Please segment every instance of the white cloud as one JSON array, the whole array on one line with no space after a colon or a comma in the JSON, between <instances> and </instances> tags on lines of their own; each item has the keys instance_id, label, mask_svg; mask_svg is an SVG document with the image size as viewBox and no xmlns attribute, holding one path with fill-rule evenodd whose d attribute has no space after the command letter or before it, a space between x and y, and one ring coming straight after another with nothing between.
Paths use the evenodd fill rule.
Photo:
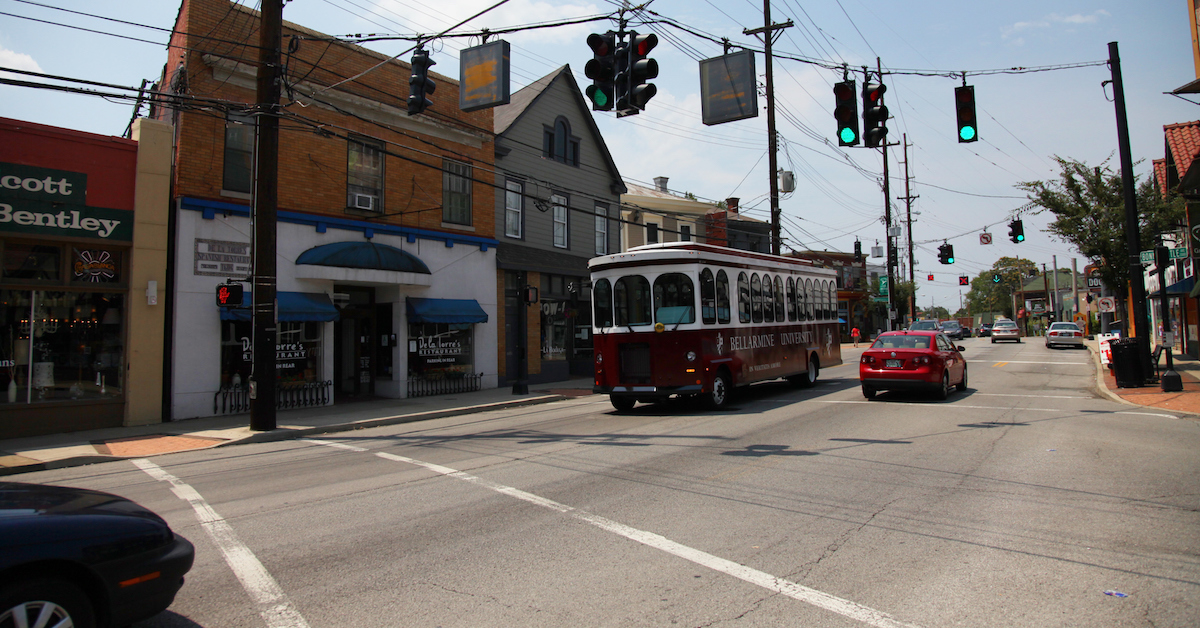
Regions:
<instances>
[{"instance_id":1,"label":"white cloud","mask_svg":"<svg viewBox=\"0 0 1200 628\"><path fill-rule=\"evenodd\" d=\"M1073 26L1078 25L1090 25L1099 23L1101 18L1111 17L1110 13L1102 9L1086 15L1082 14L1062 15L1055 13L1050 14L1039 20L1017 22L1011 25L1001 28L1001 38L1011 44L1019 46L1025 43L1024 35L1036 32L1044 32L1056 26L1061 25Z\"/></svg>"},{"instance_id":2,"label":"white cloud","mask_svg":"<svg viewBox=\"0 0 1200 628\"><path fill-rule=\"evenodd\" d=\"M43 73L42 69L36 61L28 54L20 53L0 47L0 67ZM0 77L21 80L37 80L36 78L7 72L0 72Z\"/></svg>"}]
</instances>

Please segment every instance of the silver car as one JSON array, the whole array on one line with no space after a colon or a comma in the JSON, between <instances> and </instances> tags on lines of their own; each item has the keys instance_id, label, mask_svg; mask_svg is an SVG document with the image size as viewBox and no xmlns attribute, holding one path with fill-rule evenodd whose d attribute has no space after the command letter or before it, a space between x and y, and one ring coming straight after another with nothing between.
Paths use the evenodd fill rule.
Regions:
<instances>
[{"instance_id":1,"label":"silver car","mask_svg":"<svg viewBox=\"0 0 1200 628\"><path fill-rule=\"evenodd\" d=\"M1001 320L995 322L992 327L991 340L993 344L1000 340L1009 340L1021 343L1019 331L1016 323L1011 320Z\"/></svg>"},{"instance_id":2,"label":"silver car","mask_svg":"<svg viewBox=\"0 0 1200 628\"><path fill-rule=\"evenodd\" d=\"M1045 347L1050 348L1056 345L1079 347L1084 347L1083 339L1084 333L1077 324L1069 322L1055 322L1050 325L1045 337Z\"/></svg>"}]
</instances>

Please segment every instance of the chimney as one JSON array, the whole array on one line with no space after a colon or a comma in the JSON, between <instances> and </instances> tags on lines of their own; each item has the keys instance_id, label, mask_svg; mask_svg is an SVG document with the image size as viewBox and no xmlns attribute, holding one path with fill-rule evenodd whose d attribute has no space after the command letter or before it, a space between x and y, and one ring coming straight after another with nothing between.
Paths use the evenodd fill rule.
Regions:
<instances>
[{"instance_id":1,"label":"chimney","mask_svg":"<svg viewBox=\"0 0 1200 628\"><path fill-rule=\"evenodd\" d=\"M725 202L727 207L727 211L734 213L738 213L738 205L740 198L738 197L731 197L727 198Z\"/></svg>"},{"instance_id":2,"label":"chimney","mask_svg":"<svg viewBox=\"0 0 1200 628\"><path fill-rule=\"evenodd\" d=\"M653 179L656 190L665 193L669 192L667 185L668 183L668 177L664 177L660 176Z\"/></svg>"}]
</instances>

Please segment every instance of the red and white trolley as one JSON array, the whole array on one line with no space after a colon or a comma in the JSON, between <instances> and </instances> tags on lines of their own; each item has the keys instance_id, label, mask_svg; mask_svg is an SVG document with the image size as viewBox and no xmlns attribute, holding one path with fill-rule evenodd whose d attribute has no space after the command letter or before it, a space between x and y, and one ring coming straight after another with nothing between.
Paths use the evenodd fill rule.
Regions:
<instances>
[{"instance_id":1,"label":"red and white trolley","mask_svg":"<svg viewBox=\"0 0 1200 628\"><path fill-rule=\"evenodd\" d=\"M783 377L798 385L812 385L822 368L842 364L837 314L836 271L816 266L810 261L687 242L638 246L626 252L590 259L593 316L595 392L609 395L614 408L626 412L637 402L656 402L675 396L701 396L713 407L725 406L734 387Z\"/></svg>"}]
</instances>

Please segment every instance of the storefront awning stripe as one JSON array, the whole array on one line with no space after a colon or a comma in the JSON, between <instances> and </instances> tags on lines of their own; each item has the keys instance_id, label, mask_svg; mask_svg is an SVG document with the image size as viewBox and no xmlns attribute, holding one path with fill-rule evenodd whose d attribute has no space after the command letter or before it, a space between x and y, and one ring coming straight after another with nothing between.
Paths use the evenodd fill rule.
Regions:
<instances>
[{"instance_id":1,"label":"storefront awning stripe","mask_svg":"<svg viewBox=\"0 0 1200 628\"><path fill-rule=\"evenodd\" d=\"M406 305L408 320L412 323L484 323L488 322L488 315L475 299L443 299L406 297Z\"/></svg>"},{"instance_id":2,"label":"storefront awning stripe","mask_svg":"<svg viewBox=\"0 0 1200 628\"><path fill-rule=\"evenodd\" d=\"M366 241L353 242L338 242L318 246L307 250L297 257L296 264L301 264L407 272L425 274L432 274L424 262L412 254L392 246Z\"/></svg>"},{"instance_id":3,"label":"storefront awning stripe","mask_svg":"<svg viewBox=\"0 0 1200 628\"><path fill-rule=\"evenodd\" d=\"M328 296L323 293L277 292L279 308L279 320L283 322L301 322L334 321L339 320L339 313ZM246 290L243 294L242 308L221 308L220 316L222 321L252 321L251 292Z\"/></svg>"}]
</instances>

